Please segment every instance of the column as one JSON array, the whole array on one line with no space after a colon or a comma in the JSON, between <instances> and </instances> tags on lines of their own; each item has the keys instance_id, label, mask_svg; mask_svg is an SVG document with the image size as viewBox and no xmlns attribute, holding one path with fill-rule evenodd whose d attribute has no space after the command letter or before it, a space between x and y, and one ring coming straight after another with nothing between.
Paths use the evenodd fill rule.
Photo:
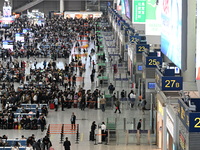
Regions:
<instances>
[{"instance_id":1,"label":"column","mask_svg":"<svg viewBox=\"0 0 200 150\"><path fill-rule=\"evenodd\" d=\"M188 0L187 10L188 8L187 15L188 16L187 18L187 60L186 65L187 65L187 69L183 74L183 81L186 82L191 82L189 83L195 82L195 62L196 44L196 1L194 0L190 0L189 2ZM186 16L182 16L185 17L186 17Z\"/></svg>"},{"instance_id":2,"label":"column","mask_svg":"<svg viewBox=\"0 0 200 150\"><path fill-rule=\"evenodd\" d=\"M167 114L166 110L167 108L165 107L167 106L163 107L163 113L164 111L163 116L163 139L162 137L163 141L163 148L161 149L166 150L167 150L167 133L166 120ZM166 103L166 105L167 105L167 104Z\"/></svg>"},{"instance_id":3,"label":"column","mask_svg":"<svg viewBox=\"0 0 200 150\"><path fill-rule=\"evenodd\" d=\"M60 13L63 13L64 11L64 0L60 0Z\"/></svg>"}]
</instances>

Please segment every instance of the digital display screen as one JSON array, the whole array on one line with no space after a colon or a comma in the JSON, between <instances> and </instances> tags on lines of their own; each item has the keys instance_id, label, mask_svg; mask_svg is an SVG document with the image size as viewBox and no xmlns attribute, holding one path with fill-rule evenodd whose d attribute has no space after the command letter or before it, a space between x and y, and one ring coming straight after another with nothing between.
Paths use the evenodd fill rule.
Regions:
<instances>
[{"instance_id":1,"label":"digital display screen","mask_svg":"<svg viewBox=\"0 0 200 150\"><path fill-rule=\"evenodd\" d=\"M122 14L125 14L125 0L121 0L121 4Z\"/></svg>"},{"instance_id":2,"label":"digital display screen","mask_svg":"<svg viewBox=\"0 0 200 150\"><path fill-rule=\"evenodd\" d=\"M156 35L160 36L161 34L161 5L162 3L160 1L156 0L147 0L146 3L146 20L145 31L146 35Z\"/></svg>"},{"instance_id":3,"label":"digital display screen","mask_svg":"<svg viewBox=\"0 0 200 150\"><path fill-rule=\"evenodd\" d=\"M133 0L132 3L132 9L133 7L132 16L132 21L135 22L140 23L144 23L146 20L146 0Z\"/></svg>"},{"instance_id":4,"label":"digital display screen","mask_svg":"<svg viewBox=\"0 0 200 150\"><path fill-rule=\"evenodd\" d=\"M3 9L3 17L10 17L12 13L11 12L12 8L9 6L4 6Z\"/></svg>"},{"instance_id":5,"label":"digital display screen","mask_svg":"<svg viewBox=\"0 0 200 150\"><path fill-rule=\"evenodd\" d=\"M143 70L143 66L142 65L138 65L138 71L142 71Z\"/></svg>"},{"instance_id":6,"label":"digital display screen","mask_svg":"<svg viewBox=\"0 0 200 150\"><path fill-rule=\"evenodd\" d=\"M162 6L161 9L161 19L162 23L161 38L161 51L177 66L181 69L182 63L182 0L163 0Z\"/></svg>"},{"instance_id":7,"label":"digital display screen","mask_svg":"<svg viewBox=\"0 0 200 150\"><path fill-rule=\"evenodd\" d=\"M12 41L6 40L8 41L3 41L3 48L5 49L9 49L13 50L13 41Z\"/></svg>"},{"instance_id":8,"label":"digital display screen","mask_svg":"<svg viewBox=\"0 0 200 150\"><path fill-rule=\"evenodd\" d=\"M130 13L130 9L129 0L125 0L124 3L125 1L125 12L126 18L127 16L130 20L131 16Z\"/></svg>"},{"instance_id":9,"label":"digital display screen","mask_svg":"<svg viewBox=\"0 0 200 150\"><path fill-rule=\"evenodd\" d=\"M153 82L149 82L148 85L148 89L155 89L155 83Z\"/></svg>"},{"instance_id":10,"label":"digital display screen","mask_svg":"<svg viewBox=\"0 0 200 150\"><path fill-rule=\"evenodd\" d=\"M23 43L24 43L24 33L16 33L15 36L15 40L16 42L19 41Z\"/></svg>"},{"instance_id":11,"label":"digital display screen","mask_svg":"<svg viewBox=\"0 0 200 150\"><path fill-rule=\"evenodd\" d=\"M120 11L121 11L122 7L121 9L121 0L117 0L117 10Z\"/></svg>"}]
</instances>

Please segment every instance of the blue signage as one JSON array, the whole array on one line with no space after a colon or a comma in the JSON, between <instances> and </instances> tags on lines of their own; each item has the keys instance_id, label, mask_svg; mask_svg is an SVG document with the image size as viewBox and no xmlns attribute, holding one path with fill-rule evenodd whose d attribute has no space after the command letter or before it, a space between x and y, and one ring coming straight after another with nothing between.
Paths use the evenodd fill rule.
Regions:
<instances>
[{"instance_id":1,"label":"blue signage","mask_svg":"<svg viewBox=\"0 0 200 150\"><path fill-rule=\"evenodd\" d=\"M146 68L156 68L156 65L158 65L162 64L162 57L146 57Z\"/></svg>"},{"instance_id":2,"label":"blue signage","mask_svg":"<svg viewBox=\"0 0 200 150\"><path fill-rule=\"evenodd\" d=\"M158 70L156 70L155 77L155 81L157 85L160 89L160 90L165 91L179 91L183 89L183 79L182 77L170 76L162 76L161 72L160 74Z\"/></svg>"},{"instance_id":3,"label":"blue signage","mask_svg":"<svg viewBox=\"0 0 200 150\"><path fill-rule=\"evenodd\" d=\"M178 116L183 124L189 132L200 132L200 112L193 112L189 111L189 107L183 105L184 102L182 100L182 103L180 99L178 102Z\"/></svg>"},{"instance_id":4,"label":"blue signage","mask_svg":"<svg viewBox=\"0 0 200 150\"><path fill-rule=\"evenodd\" d=\"M162 77L162 90L165 91L178 91L182 90L183 86L183 78L181 77L171 76L171 77L169 76L165 76L167 77Z\"/></svg>"},{"instance_id":5,"label":"blue signage","mask_svg":"<svg viewBox=\"0 0 200 150\"><path fill-rule=\"evenodd\" d=\"M133 43L139 43L141 40L141 36L130 36L130 42Z\"/></svg>"},{"instance_id":6,"label":"blue signage","mask_svg":"<svg viewBox=\"0 0 200 150\"><path fill-rule=\"evenodd\" d=\"M125 30L125 36L128 36L129 32L129 29L127 27Z\"/></svg>"},{"instance_id":7,"label":"blue signage","mask_svg":"<svg viewBox=\"0 0 200 150\"><path fill-rule=\"evenodd\" d=\"M184 105L182 104L181 100L178 100L178 116L185 127L189 132L189 125L190 127L189 122L189 115L187 110L186 112L186 109Z\"/></svg>"},{"instance_id":8,"label":"blue signage","mask_svg":"<svg viewBox=\"0 0 200 150\"><path fill-rule=\"evenodd\" d=\"M150 45L148 44L137 44L136 47L136 53L141 53L145 51L145 49L148 49L149 51Z\"/></svg>"}]
</instances>

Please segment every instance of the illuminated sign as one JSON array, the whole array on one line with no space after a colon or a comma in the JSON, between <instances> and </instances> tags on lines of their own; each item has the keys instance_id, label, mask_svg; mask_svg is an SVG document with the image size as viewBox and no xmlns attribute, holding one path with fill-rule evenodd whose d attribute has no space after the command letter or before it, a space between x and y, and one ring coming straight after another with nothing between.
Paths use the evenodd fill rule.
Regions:
<instances>
[{"instance_id":1,"label":"illuminated sign","mask_svg":"<svg viewBox=\"0 0 200 150\"><path fill-rule=\"evenodd\" d=\"M170 76L162 76L162 74L158 72L160 71L156 70L155 77L155 81L157 85L160 89L160 90L165 91L178 91L182 90L183 86L183 79L182 77Z\"/></svg>"},{"instance_id":2,"label":"illuminated sign","mask_svg":"<svg viewBox=\"0 0 200 150\"><path fill-rule=\"evenodd\" d=\"M157 106L158 111L163 117L164 114L163 107L160 102L161 101L158 101Z\"/></svg>"},{"instance_id":3,"label":"illuminated sign","mask_svg":"<svg viewBox=\"0 0 200 150\"><path fill-rule=\"evenodd\" d=\"M16 33L15 36L15 40L16 42L19 41L23 43L24 41L24 33Z\"/></svg>"},{"instance_id":4,"label":"illuminated sign","mask_svg":"<svg viewBox=\"0 0 200 150\"><path fill-rule=\"evenodd\" d=\"M156 65L158 65L162 64L162 57L146 57L146 68L156 68Z\"/></svg>"},{"instance_id":5,"label":"illuminated sign","mask_svg":"<svg viewBox=\"0 0 200 150\"><path fill-rule=\"evenodd\" d=\"M159 1L155 0L147 0L146 3L146 16L145 33L147 35L161 35L161 26L162 28L161 23L161 4L163 4Z\"/></svg>"},{"instance_id":6,"label":"illuminated sign","mask_svg":"<svg viewBox=\"0 0 200 150\"><path fill-rule=\"evenodd\" d=\"M3 41L3 47L4 49L8 49L13 50L13 41L12 41L6 40L8 41Z\"/></svg>"},{"instance_id":7,"label":"illuminated sign","mask_svg":"<svg viewBox=\"0 0 200 150\"><path fill-rule=\"evenodd\" d=\"M200 113L198 112L189 112L189 108L183 105L180 99L178 102L178 115L181 121L186 128L189 132L200 132Z\"/></svg>"},{"instance_id":8,"label":"illuminated sign","mask_svg":"<svg viewBox=\"0 0 200 150\"><path fill-rule=\"evenodd\" d=\"M133 43L139 43L141 40L141 36L130 36L130 42Z\"/></svg>"},{"instance_id":9,"label":"illuminated sign","mask_svg":"<svg viewBox=\"0 0 200 150\"><path fill-rule=\"evenodd\" d=\"M144 23L146 20L146 0L133 0L133 13L132 17L133 15L132 19L134 23L135 22Z\"/></svg>"},{"instance_id":10,"label":"illuminated sign","mask_svg":"<svg viewBox=\"0 0 200 150\"><path fill-rule=\"evenodd\" d=\"M186 141L184 137L180 131L179 133L179 144L181 149L184 150L186 149Z\"/></svg>"},{"instance_id":11,"label":"illuminated sign","mask_svg":"<svg viewBox=\"0 0 200 150\"><path fill-rule=\"evenodd\" d=\"M178 102L178 115L181 121L188 131L189 129L190 124L189 119L189 115L187 110L186 112L186 109L184 105L182 104L180 100Z\"/></svg>"},{"instance_id":12,"label":"illuminated sign","mask_svg":"<svg viewBox=\"0 0 200 150\"><path fill-rule=\"evenodd\" d=\"M185 37L183 37L183 32L181 31L187 32L181 29L183 29L182 12L183 14L182 10L183 4L186 5L185 2L183 3L183 0L163 0L161 8L161 19L162 23L161 36L161 51L177 66L181 69L182 67L182 55L183 55L182 51L185 47L182 46L183 42L182 43L183 38L185 41ZM187 10L184 11L187 12Z\"/></svg>"},{"instance_id":13,"label":"illuminated sign","mask_svg":"<svg viewBox=\"0 0 200 150\"><path fill-rule=\"evenodd\" d=\"M148 44L137 44L136 47L136 53L141 53L145 51L145 50L149 50L150 49L150 45Z\"/></svg>"},{"instance_id":14,"label":"illuminated sign","mask_svg":"<svg viewBox=\"0 0 200 150\"><path fill-rule=\"evenodd\" d=\"M12 13L11 14L12 8L9 6L4 6L3 9L3 17L11 17Z\"/></svg>"},{"instance_id":15,"label":"illuminated sign","mask_svg":"<svg viewBox=\"0 0 200 150\"><path fill-rule=\"evenodd\" d=\"M125 1L125 12L126 18L127 16L130 20L131 16L130 11L129 0L125 0L124 3Z\"/></svg>"}]
</instances>

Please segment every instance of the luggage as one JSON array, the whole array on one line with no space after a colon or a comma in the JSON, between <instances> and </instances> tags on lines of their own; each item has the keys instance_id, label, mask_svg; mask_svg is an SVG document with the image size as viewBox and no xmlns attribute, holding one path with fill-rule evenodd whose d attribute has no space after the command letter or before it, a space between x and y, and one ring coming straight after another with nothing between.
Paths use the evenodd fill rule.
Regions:
<instances>
[{"instance_id":1,"label":"luggage","mask_svg":"<svg viewBox=\"0 0 200 150\"><path fill-rule=\"evenodd\" d=\"M90 134L89 139L90 141L94 141L94 135L90 130Z\"/></svg>"},{"instance_id":2,"label":"luggage","mask_svg":"<svg viewBox=\"0 0 200 150\"><path fill-rule=\"evenodd\" d=\"M54 103L50 103L49 107L50 105L50 109L54 109L55 107Z\"/></svg>"},{"instance_id":3,"label":"luggage","mask_svg":"<svg viewBox=\"0 0 200 150\"><path fill-rule=\"evenodd\" d=\"M74 108L77 108L77 104L78 103L74 104Z\"/></svg>"},{"instance_id":4,"label":"luggage","mask_svg":"<svg viewBox=\"0 0 200 150\"><path fill-rule=\"evenodd\" d=\"M90 103L89 108L92 109L94 108L94 103Z\"/></svg>"},{"instance_id":5,"label":"luggage","mask_svg":"<svg viewBox=\"0 0 200 150\"><path fill-rule=\"evenodd\" d=\"M16 125L15 124L14 129L18 129L18 125Z\"/></svg>"}]
</instances>

